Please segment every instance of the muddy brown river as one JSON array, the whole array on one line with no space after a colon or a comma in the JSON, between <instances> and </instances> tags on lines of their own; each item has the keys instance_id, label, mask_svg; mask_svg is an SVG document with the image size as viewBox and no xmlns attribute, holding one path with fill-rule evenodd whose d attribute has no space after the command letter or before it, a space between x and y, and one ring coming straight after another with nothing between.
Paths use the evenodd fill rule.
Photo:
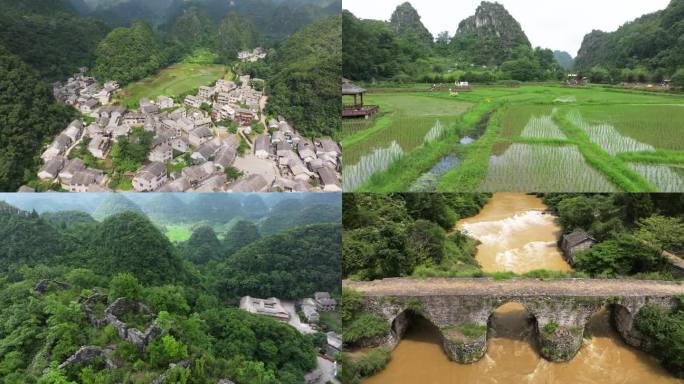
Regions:
<instances>
[{"instance_id":1,"label":"muddy brown river","mask_svg":"<svg viewBox=\"0 0 684 384\"><path fill-rule=\"evenodd\" d=\"M368 384L516 384L520 383L543 384L595 384L604 383L627 384L684 384L684 381L676 379L660 366L655 358L625 344L611 325L609 310L604 310L595 315L587 328L592 338L586 338L577 356L568 363L552 363L540 357L535 345L533 327L524 308L520 304L510 303L499 308L491 317L487 354L478 363L463 365L449 361L442 349L439 331L428 321L419 317L413 322L404 338L393 352L391 361L382 372L363 381ZM544 214L546 207L539 198L523 194L497 193L479 215L459 222L457 228L466 231L482 243L478 248L477 258L485 271L513 271L519 273L539 269L567 271L571 270L555 245L561 230L553 215Z\"/></svg>"},{"instance_id":2,"label":"muddy brown river","mask_svg":"<svg viewBox=\"0 0 684 384\"><path fill-rule=\"evenodd\" d=\"M477 250L476 258L485 272L508 272L523 273L539 269L559 271L571 271L570 265L566 262L557 246L557 241L561 233L561 229L554 216L546 212L547 208L541 199L535 196L516 193L496 193L477 216L458 221L457 228L481 242Z\"/></svg>"}]
</instances>

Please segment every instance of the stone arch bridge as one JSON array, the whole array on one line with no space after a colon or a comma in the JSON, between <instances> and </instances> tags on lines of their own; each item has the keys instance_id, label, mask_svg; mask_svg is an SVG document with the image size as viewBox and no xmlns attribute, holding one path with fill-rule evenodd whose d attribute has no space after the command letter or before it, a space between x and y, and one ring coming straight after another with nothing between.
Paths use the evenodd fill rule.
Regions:
<instances>
[{"instance_id":1,"label":"stone arch bridge","mask_svg":"<svg viewBox=\"0 0 684 384\"><path fill-rule=\"evenodd\" d=\"M487 347L487 326L491 315L498 307L511 302L521 303L535 323L538 348L541 355L548 360L559 362L571 360L581 347L585 327L595 313L607 305L611 307L616 328L628 344L643 349L648 349L649 345L634 326L635 315L646 305L656 305L666 309L673 309L677 304L676 296L684 295L684 285L670 282L626 280L566 279L549 280L529 279L496 280L490 279L428 279L422 280L397 278L366 282L345 281L343 285L363 294L363 310L388 320L391 332L384 338L375 342L394 349L408 328L412 313L421 315L438 327L442 335L443 348L451 360L461 363L472 363L483 357Z\"/></svg>"}]
</instances>

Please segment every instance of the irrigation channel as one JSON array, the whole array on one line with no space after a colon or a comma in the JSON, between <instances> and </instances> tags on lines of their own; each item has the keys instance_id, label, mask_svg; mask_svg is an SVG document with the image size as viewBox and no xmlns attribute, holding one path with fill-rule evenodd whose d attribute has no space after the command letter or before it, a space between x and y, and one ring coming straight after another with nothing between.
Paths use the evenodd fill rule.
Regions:
<instances>
[{"instance_id":1,"label":"irrigation channel","mask_svg":"<svg viewBox=\"0 0 684 384\"><path fill-rule=\"evenodd\" d=\"M552 363L542 358L536 348L533 325L521 304L509 303L501 307L495 312L489 325L491 334L485 357L475 364L462 365L449 361L442 348L440 332L430 322L419 317L415 320L396 349L392 353L392 359L383 371L363 382L369 384L449 384L474 383L491 384L526 383L561 383L585 384L606 383L637 384L684 383L676 379L661 367L655 358L625 344L611 324L610 311L604 309L593 317L587 328L590 338L585 338L577 356L567 363ZM571 269L555 246L560 229L554 216L545 212L547 207L536 196L514 193L497 193L477 216L461 221L455 226L481 241L476 257L486 271L508 271L523 272L541 268L566 271Z\"/></svg>"}]
</instances>

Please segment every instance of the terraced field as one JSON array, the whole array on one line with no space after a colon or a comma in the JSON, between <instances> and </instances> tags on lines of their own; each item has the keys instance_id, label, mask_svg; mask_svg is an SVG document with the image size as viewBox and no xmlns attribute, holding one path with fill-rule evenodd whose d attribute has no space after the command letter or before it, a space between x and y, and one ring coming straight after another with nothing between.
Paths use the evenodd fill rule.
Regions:
<instances>
[{"instance_id":1,"label":"terraced field","mask_svg":"<svg viewBox=\"0 0 684 384\"><path fill-rule=\"evenodd\" d=\"M424 112L439 110L447 103L469 103L471 112L456 116L427 147L410 153L412 145L401 141L400 135L406 128L395 131L385 129L385 148L395 141L403 152L382 164L371 179L355 179L354 183L344 185L346 190L380 191L384 192L433 189L445 192L479 191L562 192L658 191L669 192L684 192L684 95L647 93L594 87L576 88L549 85L514 88L479 88L455 97L444 93L423 93L421 104L407 97L404 108L411 104L413 115L405 120L417 118ZM459 145L459 140L483 123L486 128L478 141ZM366 139L359 139L350 149L344 148L347 159L358 160L354 147L363 148ZM426 122L421 130L414 130L417 136L426 134L428 130ZM385 100L408 95L381 94ZM354 136L363 138L364 129L355 131ZM445 173L443 165L446 160L451 166ZM419 140L415 137L413 148Z\"/></svg>"}]
</instances>

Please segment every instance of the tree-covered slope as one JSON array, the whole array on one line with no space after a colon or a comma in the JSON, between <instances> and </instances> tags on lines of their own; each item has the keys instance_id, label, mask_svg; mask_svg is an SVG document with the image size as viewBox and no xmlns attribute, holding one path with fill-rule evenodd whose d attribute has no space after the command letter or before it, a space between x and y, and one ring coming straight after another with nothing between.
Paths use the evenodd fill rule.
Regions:
<instances>
[{"instance_id":1,"label":"tree-covered slope","mask_svg":"<svg viewBox=\"0 0 684 384\"><path fill-rule=\"evenodd\" d=\"M555 50L553 53L554 57L559 65L563 68L563 69L568 70L572 69L574 64L574 60L573 58L568 52Z\"/></svg>"},{"instance_id":2,"label":"tree-covered slope","mask_svg":"<svg viewBox=\"0 0 684 384\"><path fill-rule=\"evenodd\" d=\"M287 299L294 299L304 297L318 291L339 292L340 278L340 253L341 229L339 224L320 224L296 228L263 238L243 248L231 257L222 265L217 267L215 273L222 278L217 285L218 291L228 298L232 295L255 295L259 297L270 297L274 296Z\"/></svg>"},{"instance_id":3,"label":"tree-covered slope","mask_svg":"<svg viewBox=\"0 0 684 384\"><path fill-rule=\"evenodd\" d=\"M342 59L341 40L341 17L331 17L312 24L297 32L280 46L275 57L271 59L274 64L274 75L269 81L269 112L286 116L299 132L307 136L333 135L340 130L341 97L340 92L340 76Z\"/></svg>"},{"instance_id":4,"label":"tree-covered slope","mask_svg":"<svg viewBox=\"0 0 684 384\"><path fill-rule=\"evenodd\" d=\"M585 36L575 64L578 69L585 71L597 66L601 66L609 68L633 68L644 67L654 72L660 70L667 76L672 75L677 69L681 68L684 61L684 0L672 0L666 9L650 14L641 17L620 27L617 31L611 33L595 30Z\"/></svg>"},{"instance_id":5,"label":"tree-covered slope","mask_svg":"<svg viewBox=\"0 0 684 384\"><path fill-rule=\"evenodd\" d=\"M122 194L108 194L106 198L99 204L92 214L93 218L101 221L112 215L129 211L140 213L143 213L140 207Z\"/></svg>"},{"instance_id":6,"label":"tree-covered slope","mask_svg":"<svg viewBox=\"0 0 684 384\"><path fill-rule=\"evenodd\" d=\"M98 43L107 33L109 28L103 23L92 19L78 17L73 14L71 8L60 0L38 1L17 1L3 0L0 4L0 46L4 46L8 51L18 56L26 63L38 71L41 77L49 81L60 80L73 73L81 66L92 66L95 59L95 49Z\"/></svg>"},{"instance_id":7,"label":"tree-covered slope","mask_svg":"<svg viewBox=\"0 0 684 384\"><path fill-rule=\"evenodd\" d=\"M434 38L421 21L421 18L417 11L408 1L396 7L390 19L390 26L400 38L403 38L414 44L420 44L426 47L432 47L434 43Z\"/></svg>"},{"instance_id":8,"label":"tree-covered slope","mask_svg":"<svg viewBox=\"0 0 684 384\"><path fill-rule=\"evenodd\" d=\"M531 49L531 45L521 26L500 3L483 1L477 9L474 15L460 22L456 34L451 43L454 49L475 64L490 65L499 65L506 61L515 58L514 53L520 48Z\"/></svg>"},{"instance_id":9,"label":"tree-covered slope","mask_svg":"<svg viewBox=\"0 0 684 384\"><path fill-rule=\"evenodd\" d=\"M75 114L72 110L55 102L50 87L39 78L38 73L18 58L0 46L0 191L16 191L26 178L37 171L42 146L69 123Z\"/></svg>"}]
</instances>

